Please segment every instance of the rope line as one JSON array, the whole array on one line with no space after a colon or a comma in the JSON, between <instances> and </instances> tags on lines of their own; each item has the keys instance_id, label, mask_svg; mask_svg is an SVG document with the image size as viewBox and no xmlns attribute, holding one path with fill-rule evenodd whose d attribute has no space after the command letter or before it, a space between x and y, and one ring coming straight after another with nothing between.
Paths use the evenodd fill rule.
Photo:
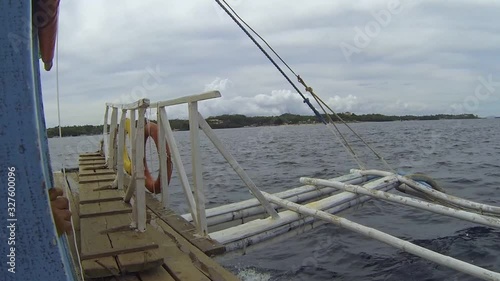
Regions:
<instances>
[{"instance_id":1,"label":"rope line","mask_svg":"<svg viewBox=\"0 0 500 281\"><path fill-rule=\"evenodd\" d=\"M366 141L326 103L317 95L315 94L313 89L307 85L303 79L297 74L259 33L254 30L248 23L241 18L238 14L225 0L221 0L228 8L225 7L219 0L215 0L219 5L254 43L274 65L290 84L295 89L314 112L317 117L319 112L312 106L309 101L276 63L262 47L245 28L241 23L242 23L256 35L289 70L289 71L295 75L299 83L300 83L305 87L305 91L310 93L324 113L329 122L336 129L331 131L340 141L343 146L361 168L364 166L354 150L326 110L325 107L343 124L386 166L389 170L394 171L394 170L387 162L381 154L379 153ZM326 120L320 115L320 119L326 126L327 124ZM240 23L237 19L238 19L242 22Z\"/></svg>"},{"instance_id":2,"label":"rope line","mask_svg":"<svg viewBox=\"0 0 500 281\"><path fill-rule=\"evenodd\" d=\"M300 90L284 72L281 68L266 51L245 28L237 19L238 18L256 34L272 51L287 67L292 73L298 77L295 73L291 68L263 38L252 28L245 22L241 18L230 6L225 0L222 0L229 8L235 15L231 14L231 13L219 0L215 0L219 5L231 18L262 52L276 68L289 83L303 99L306 104L311 108L316 116L323 124L327 125L328 123L320 113L316 109L304 95ZM364 166L359 159L354 151L350 146L347 141L338 128L334 125L338 132L346 142L345 144L340 140L341 144L346 150L353 158L360 168L363 170ZM333 130L331 130L335 137L340 138ZM331 119L324 109L323 110L326 116ZM331 124L335 124L332 121Z\"/></svg>"},{"instance_id":3,"label":"rope line","mask_svg":"<svg viewBox=\"0 0 500 281\"><path fill-rule=\"evenodd\" d=\"M259 38L263 41L266 45L279 59L295 76L298 76L293 70L281 57L270 45L266 40L241 18L233 8L224 0L222 0L240 21L246 26Z\"/></svg>"},{"instance_id":4,"label":"rope line","mask_svg":"<svg viewBox=\"0 0 500 281\"><path fill-rule=\"evenodd\" d=\"M252 41L270 61L282 75L297 92L303 99L303 102L307 104L309 108L313 111L315 115L322 123L326 124L326 122L322 115L321 115L300 90L292 81L288 76L274 60L266 51L255 39L245 28L237 19L219 0L215 0L219 5L228 15ZM230 6L227 3L225 4Z\"/></svg>"},{"instance_id":5,"label":"rope line","mask_svg":"<svg viewBox=\"0 0 500 281\"><path fill-rule=\"evenodd\" d=\"M59 37L60 36L56 35L56 41L55 60L56 70L55 68L56 76L56 97L57 107L59 139L62 139L61 115L60 104L60 94L59 71ZM76 233L72 216L71 218L71 224L73 236L73 242L75 249L81 278L84 279L83 268L77 243L76 238ZM63 154L62 166L63 176L67 185L68 185L68 190L72 191L71 190L70 186L67 179L66 172L65 162L66 156L66 150ZM71 209L71 203L68 199L69 208Z\"/></svg>"},{"instance_id":6,"label":"rope line","mask_svg":"<svg viewBox=\"0 0 500 281\"><path fill-rule=\"evenodd\" d=\"M313 89L307 85L303 79L299 76L297 76L300 83L305 87L307 92L308 92L314 97L317 102L322 104L341 122L365 145L369 148L378 159L390 170L394 172L394 170L380 154L366 141L344 120L325 102L317 95L315 94ZM330 116L329 119L333 124L333 121ZM328 116L330 115L325 112L326 115ZM323 109L322 105L321 108ZM349 145L348 146L351 148Z\"/></svg>"}]
</instances>

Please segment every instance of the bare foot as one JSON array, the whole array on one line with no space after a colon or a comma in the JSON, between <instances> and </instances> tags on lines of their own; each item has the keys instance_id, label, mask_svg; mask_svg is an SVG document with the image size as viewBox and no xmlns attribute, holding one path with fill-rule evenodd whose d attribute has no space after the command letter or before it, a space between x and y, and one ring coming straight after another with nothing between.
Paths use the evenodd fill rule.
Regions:
<instances>
[{"instance_id":1,"label":"bare foot","mask_svg":"<svg viewBox=\"0 0 500 281\"><path fill-rule=\"evenodd\" d=\"M58 234L58 235L62 235L64 233L70 234L72 231L71 217L71 213L69 209L69 202L67 198L63 197L63 193L62 189L58 188L53 188L49 190L49 194L52 211Z\"/></svg>"}]
</instances>

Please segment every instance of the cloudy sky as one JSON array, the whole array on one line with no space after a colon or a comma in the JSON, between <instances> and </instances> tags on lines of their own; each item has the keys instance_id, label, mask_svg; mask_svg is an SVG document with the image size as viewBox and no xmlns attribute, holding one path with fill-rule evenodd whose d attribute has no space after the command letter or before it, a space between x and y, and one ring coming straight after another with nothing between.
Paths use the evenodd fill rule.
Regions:
<instances>
[{"instance_id":1,"label":"cloudy sky","mask_svg":"<svg viewBox=\"0 0 500 281\"><path fill-rule=\"evenodd\" d=\"M322 0L306 1L286 0L228 0L233 8L272 45L291 66L314 88L315 92L339 112L398 114L471 113L483 116L500 115L500 1L473 0L467 1L383 0L342 1ZM59 81L62 125L85 124L98 124L102 122L105 102L131 102L144 96L156 102L215 89L221 90L222 98L200 103L200 110L206 117L219 114L274 115L285 113L312 114L299 96L244 34L212 0L169 1L163 0L96 0L74 1L63 0L60 9L59 56ZM57 126L56 74L55 66L51 72L42 72L42 80L47 127ZM187 116L187 106L172 108L169 112L171 118Z\"/></svg>"}]
</instances>

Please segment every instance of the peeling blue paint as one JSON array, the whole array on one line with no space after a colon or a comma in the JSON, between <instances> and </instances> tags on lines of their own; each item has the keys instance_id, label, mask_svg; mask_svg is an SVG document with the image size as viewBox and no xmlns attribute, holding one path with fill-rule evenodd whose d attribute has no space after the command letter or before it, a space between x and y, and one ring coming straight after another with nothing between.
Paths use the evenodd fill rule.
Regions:
<instances>
[{"instance_id":1,"label":"peeling blue paint","mask_svg":"<svg viewBox=\"0 0 500 281\"><path fill-rule=\"evenodd\" d=\"M71 269L69 253L64 243L65 238L58 238L51 214L47 189L52 187L52 172L50 166L42 102L42 97L40 81L36 31L26 27L26 22L31 22L31 1L0 1L0 55L2 62L0 66L0 149L0 280L56 280L75 280L74 273ZM8 244L9 231L7 227L8 213L7 209L8 193L8 167L15 167L15 219L15 245ZM8 271L8 256L11 246L15 246L15 274Z\"/></svg>"}]
</instances>

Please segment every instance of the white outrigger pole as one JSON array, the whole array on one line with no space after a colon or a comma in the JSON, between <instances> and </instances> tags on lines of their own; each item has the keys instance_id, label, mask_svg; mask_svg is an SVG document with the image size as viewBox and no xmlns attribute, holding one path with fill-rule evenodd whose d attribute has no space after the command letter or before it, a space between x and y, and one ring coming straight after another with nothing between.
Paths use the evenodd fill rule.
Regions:
<instances>
[{"instance_id":1,"label":"white outrigger pole","mask_svg":"<svg viewBox=\"0 0 500 281\"><path fill-rule=\"evenodd\" d=\"M126 105L106 104L110 108L122 110L121 126L117 126L118 118L117 113L111 123L117 133L117 140L113 139L114 132L106 136L105 142L109 149L108 160L116 162L109 164L119 170L118 176L123 178L123 150L125 134L124 127L125 110L132 110L130 117L133 121L132 132L133 139L132 144L132 174L130 180L118 179L122 186L117 187L126 189L126 200L134 199L134 210L136 227L142 231L145 224L144 211L146 207L143 199L144 187L140 158L144 158L143 119L146 108L155 107L158 111L158 125L162 127L161 134L170 147L172 160L181 180L181 184L190 210L189 214L182 215L185 219L194 223L200 236L208 236L224 245L227 252L242 249L272 239L300 233L323 223L331 223L349 229L423 258L482 279L491 280L500 280L500 274L424 248L385 233L333 215L374 198L413 207L491 227L500 228L500 220L495 214L497 207L471 201L445 194L412 179L389 172L374 170L360 170L352 169L349 174L329 180L302 177L299 181L305 185L274 194L265 193L258 188L218 138L215 133L194 106L187 107L194 112L188 116L197 119L197 125L189 130L202 130L240 177L255 198L209 209L205 209L205 191L203 181L199 143L192 150L193 158L198 164L194 169L198 178L193 178L193 186L189 182L167 116L167 107L178 104L189 104L220 97L220 93L216 91L176 99L151 103L147 100L140 100L135 103ZM411 186L415 191L426 195L432 202L407 196L403 196L386 192L403 185ZM159 149L159 157L164 163L167 157L165 149ZM163 206L168 207L167 197L162 195ZM161 166L160 178L165 176L165 168ZM112 142L117 142L117 149L113 148ZM162 184L163 192L169 184ZM133 112L139 108L139 115Z\"/></svg>"},{"instance_id":2,"label":"white outrigger pole","mask_svg":"<svg viewBox=\"0 0 500 281\"><path fill-rule=\"evenodd\" d=\"M266 193L265 195L268 200L282 207L304 215L307 215L333 224L372 238L404 251L418 256L442 265L471 275L486 280L500 280L500 273L494 272L459 260L427 249L409 242L390 235L381 231L356 223L341 217L330 214L326 212L308 207L288 201ZM304 179L303 182L318 182L314 180ZM325 185L325 182L320 183Z\"/></svg>"},{"instance_id":3,"label":"white outrigger pole","mask_svg":"<svg viewBox=\"0 0 500 281\"><path fill-rule=\"evenodd\" d=\"M492 227L499 228L500 221L497 217L500 213L500 207L483 204L448 195L439 191L437 187L432 188L407 178L390 172L367 170L345 138L333 122L326 109L334 115L362 141L375 155L379 160L391 170L390 166L381 155L377 152L324 102L314 92L312 88L307 85L257 32L244 21L230 6L225 0L214 0L254 43L278 70L303 99L316 115L339 140L342 145L353 158L361 169L350 172L363 176L379 177L380 179L366 183L362 186L339 181L330 181L318 179L302 178L301 183L325 186L344 191L336 195L349 194L360 200L374 197L392 202L414 207ZM275 195L263 193L266 199L276 206L287 210L278 213L279 218L274 220L264 219L259 219L245 223L239 226L232 227L218 231L212 234L212 238L218 239L228 247L240 247L260 241L268 236L282 234L278 231L271 231L284 227L291 230L293 224L287 225L287 218L293 217L289 212L294 211L305 224L308 218L320 219L352 230L432 261L480 278L488 280L500 280L500 274L452 258L415 245L384 233L329 214L341 211L340 206L346 203L334 199L335 195L304 205L298 204ZM291 72L312 96L324 112L323 117L295 85L288 76L247 29L257 36ZM432 200L433 202L424 201L414 198L395 195L379 190L384 183L393 184L388 189L396 186L401 190L407 190L418 197ZM255 214L257 210L253 209L245 214ZM257 228L261 229L262 233L255 233ZM234 242L246 238L242 243ZM247 232L254 232L253 237ZM293 227L296 227L302 223L297 223ZM301 215L309 216L304 219Z\"/></svg>"},{"instance_id":4,"label":"white outrigger pole","mask_svg":"<svg viewBox=\"0 0 500 281\"><path fill-rule=\"evenodd\" d=\"M306 178L301 178L301 182L307 185L272 194L261 191L225 147L198 111L198 102L220 97L220 92L215 91L152 103L144 101L126 105L108 104L111 109L111 131L108 136L104 130L108 164L119 171L119 188L126 189L125 201L135 199L134 210L136 227L143 231L145 226L144 177L142 171L141 159L144 157L143 120L145 109L149 107L156 108L157 112L161 147L159 151L161 185L164 193L161 198L164 207L168 207L166 168L164 164L168 156L163 144L165 138L172 153L171 157L180 179L182 188L186 196L189 213L182 216L188 221L193 222L199 236L208 236L224 245L227 251L239 250L271 239L299 233L323 223L331 223L354 231L418 256L459 271L487 280L500 280L500 274L424 248L385 233L333 215L374 198L410 206L496 228L500 228L500 208L463 199L445 194L413 180L390 172L371 170L351 170L349 174L329 180ZM199 140L200 129L214 145L247 186L250 192L255 198L210 209L205 208L205 189L203 178ZM168 106L186 104L189 112L192 171L192 185L188 180L167 115ZM132 127L132 174L127 187L123 169L124 127L127 110L131 110L130 115ZM387 191L403 186L413 191L420 199L388 193ZM344 137L344 147L350 151L355 160L359 160ZM106 108L104 128L108 125L109 108ZM118 126L118 110L122 110L120 126ZM320 118L321 116L304 97L306 102ZM335 134L333 125L328 122L330 131ZM370 147L373 152L387 165L381 156ZM115 144L116 140L114 135L117 131L118 149ZM319 101L310 88L305 88ZM273 62L278 69L286 76L277 65ZM323 117L321 121L327 124Z\"/></svg>"}]
</instances>

